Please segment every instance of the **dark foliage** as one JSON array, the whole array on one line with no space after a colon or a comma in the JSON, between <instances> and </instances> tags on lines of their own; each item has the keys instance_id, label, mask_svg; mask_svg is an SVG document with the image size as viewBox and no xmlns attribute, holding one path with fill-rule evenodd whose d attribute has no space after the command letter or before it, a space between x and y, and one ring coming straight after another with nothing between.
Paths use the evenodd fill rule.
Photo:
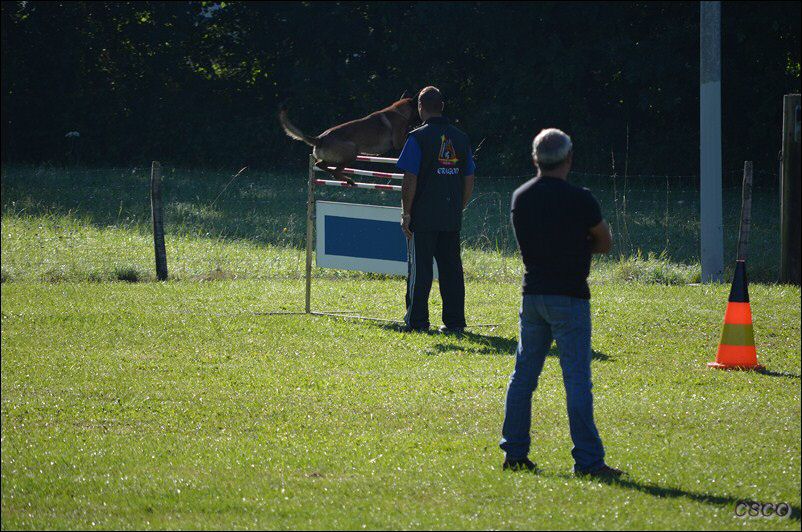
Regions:
<instances>
[{"instance_id":1,"label":"dark foliage","mask_svg":"<svg viewBox=\"0 0 802 532\"><path fill-rule=\"evenodd\" d=\"M396 99L403 92L435 83L446 96L447 113L477 142L484 137L479 175L496 175L527 172L530 139L541 127L560 126L575 137L577 166L588 171L615 171L686 175L698 172L699 10L696 2L573 3L477 2L437 3L381 2L327 3L152 2L2 2L2 161L98 164L143 164L155 158L176 165L224 167L286 167L303 161L308 148L285 137L274 116L279 103L287 100L293 120L304 130L317 133L339 121L363 115ZM777 168L783 94L800 91L800 3L743 2L723 4L723 90L725 175L737 175L746 158L767 176ZM64 138L72 130L80 131L80 139Z\"/></svg>"}]
</instances>

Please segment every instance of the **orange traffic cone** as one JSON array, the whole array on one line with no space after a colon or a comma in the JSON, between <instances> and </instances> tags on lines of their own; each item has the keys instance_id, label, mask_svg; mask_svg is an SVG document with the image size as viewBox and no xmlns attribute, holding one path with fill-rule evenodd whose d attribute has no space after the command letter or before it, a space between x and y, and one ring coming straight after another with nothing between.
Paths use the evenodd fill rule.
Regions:
<instances>
[{"instance_id":1,"label":"orange traffic cone","mask_svg":"<svg viewBox=\"0 0 802 532\"><path fill-rule=\"evenodd\" d=\"M736 268L724 320L723 330L715 362L708 363L709 367L725 369L760 370L764 368L757 361L751 312L749 300L745 261L739 259L736 263Z\"/></svg>"}]
</instances>

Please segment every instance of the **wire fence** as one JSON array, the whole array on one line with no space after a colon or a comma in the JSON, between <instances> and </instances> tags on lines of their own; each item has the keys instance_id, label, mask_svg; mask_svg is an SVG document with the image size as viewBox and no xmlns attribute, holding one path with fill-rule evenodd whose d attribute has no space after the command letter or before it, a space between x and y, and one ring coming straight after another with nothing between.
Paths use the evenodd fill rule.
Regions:
<instances>
[{"instance_id":1,"label":"wire fence","mask_svg":"<svg viewBox=\"0 0 802 532\"><path fill-rule=\"evenodd\" d=\"M175 233L225 240L238 240L301 249L305 239L306 168L295 171L261 171L247 168L232 182L240 167L228 170L189 170L164 166L165 229L169 235ZM576 184L589 188L598 200L614 234L614 257L656 254L678 263L697 263L700 256L699 180L694 175L622 175L578 170L569 177ZM39 212L68 212L101 227L130 224L149 232L150 216L149 191L149 167L120 168L64 169L43 166L35 167L2 167L2 213L32 214ZM462 235L465 246L506 254L515 254L516 245L509 221L509 206L513 190L533 175L478 176L474 194L465 211ZM779 259L779 194L776 174L755 171L750 270L767 279L775 278ZM729 185L722 189L725 258L734 257L740 212L741 186ZM322 187L317 191L320 199L382 205L399 205L400 199L398 192ZM739 183L739 175L728 175L723 182Z\"/></svg>"},{"instance_id":2,"label":"wire fence","mask_svg":"<svg viewBox=\"0 0 802 532\"><path fill-rule=\"evenodd\" d=\"M586 172L572 172L570 178L575 183L590 189L599 201L603 213L614 231L614 254L618 256L659 255L676 262L695 263L700 260L700 201L698 176L616 175ZM478 179L474 198L465 213L466 229L464 237L468 243L507 251L516 247L509 223L509 208L512 190L530 176L503 176ZM752 268L768 278L775 275L779 257L779 192L776 173L755 173L750 261ZM740 185L729 185L722 188L725 258L734 257L739 222L742 190ZM725 182L736 183L740 176L732 175Z\"/></svg>"}]
</instances>

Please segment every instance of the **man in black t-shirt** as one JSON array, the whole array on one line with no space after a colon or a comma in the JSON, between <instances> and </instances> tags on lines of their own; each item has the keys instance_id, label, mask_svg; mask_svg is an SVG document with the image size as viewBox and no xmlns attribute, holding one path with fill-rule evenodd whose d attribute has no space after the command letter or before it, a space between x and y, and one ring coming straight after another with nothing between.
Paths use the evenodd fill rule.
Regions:
<instances>
[{"instance_id":1,"label":"man in black t-shirt","mask_svg":"<svg viewBox=\"0 0 802 532\"><path fill-rule=\"evenodd\" d=\"M572 143L569 136L557 129L545 129L533 141L533 160L538 169L538 175L517 189L512 196L511 219L525 268L523 283L523 300L520 312L520 334L515 367L508 387L501 445L506 454L503 469L537 469L529 459L532 397L553 339L557 342L566 393L570 431L574 446L575 473L604 477L618 477L623 473L604 464L604 449L593 419L591 371L591 344L590 293L587 282L592 253L608 253L612 243L611 231L602 216L599 205L589 190L571 184L566 180L572 164Z\"/></svg>"}]
</instances>

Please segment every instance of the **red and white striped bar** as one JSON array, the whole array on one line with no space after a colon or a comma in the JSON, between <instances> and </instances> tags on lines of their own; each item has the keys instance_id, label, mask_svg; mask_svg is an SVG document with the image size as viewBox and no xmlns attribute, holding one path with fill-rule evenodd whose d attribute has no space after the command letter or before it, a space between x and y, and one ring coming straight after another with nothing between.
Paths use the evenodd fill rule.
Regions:
<instances>
[{"instance_id":1,"label":"red and white striped bar","mask_svg":"<svg viewBox=\"0 0 802 532\"><path fill-rule=\"evenodd\" d=\"M343 168L342 172L346 174L370 177L382 178L399 180L403 180L403 174L382 172L351 168ZM315 171L320 172L324 172L321 168L315 167ZM335 168L329 167L332 171Z\"/></svg>"},{"instance_id":2,"label":"red and white striped bar","mask_svg":"<svg viewBox=\"0 0 802 532\"><path fill-rule=\"evenodd\" d=\"M394 158L380 157L376 156L362 155L358 155L357 158L358 161L364 161L369 162L389 164L393 164L397 163L398 159Z\"/></svg>"},{"instance_id":3,"label":"red and white striped bar","mask_svg":"<svg viewBox=\"0 0 802 532\"><path fill-rule=\"evenodd\" d=\"M363 183L357 182L353 185L348 184L347 182L335 180L329 180L315 179L314 181L315 185L330 186L338 187L357 188L379 190L384 190L401 191L402 187L398 185L391 185L368 183Z\"/></svg>"}]
</instances>

